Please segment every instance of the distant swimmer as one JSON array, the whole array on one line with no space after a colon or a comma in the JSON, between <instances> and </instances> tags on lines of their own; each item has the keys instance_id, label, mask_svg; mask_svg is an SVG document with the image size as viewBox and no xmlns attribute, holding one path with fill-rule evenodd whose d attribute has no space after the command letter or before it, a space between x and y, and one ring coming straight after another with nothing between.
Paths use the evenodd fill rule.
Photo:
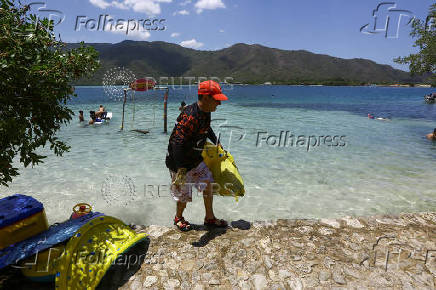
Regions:
<instances>
[{"instance_id":1,"label":"distant swimmer","mask_svg":"<svg viewBox=\"0 0 436 290\"><path fill-rule=\"evenodd\" d=\"M105 109L103 105L100 105L99 108L99 110L95 112L96 119L97 118L101 118L101 116L105 111Z\"/></svg>"},{"instance_id":2,"label":"distant swimmer","mask_svg":"<svg viewBox=\"0 0 436 290\"><path fill-rule=\"evenodd\" d=\"M95 123L96 119L96 115L95 111L90 111L90 119L88 123L89 125L90 123L90 125Z\"/></svg>"},{"instance_id":3,"label":"distant swimmer","mask_svg":"<svg viewBox=\"0 0 436 290\"><path fill-rule=\"evenodd\" d=\"M84 121L84 117L82 109L80 112L79 110L79 122L83 122Z\"/></svg>"},{"instance_id":4,"label":"distant swimmer","mask_svg":"<svg viewBox=\"0 0 436 290\"><path fill-rule=\"evenodd\" d=\"M426 135L427 139L431 140L436 141L436 127L433 132L433 133L428 134Z\"/></svg>"},{"instance_id":5,"label":"distant swimmer","mask_svg":"<svg viewBox=\"0 0 436 290\"><path fill-rule=\"evenodd\" d=\"M390 118L378 117L373 116L375 115L369 114L368 113L368 118L371 119L379 120L384 121L391 121L391 120Z\"/></svg>"}]
</instances>

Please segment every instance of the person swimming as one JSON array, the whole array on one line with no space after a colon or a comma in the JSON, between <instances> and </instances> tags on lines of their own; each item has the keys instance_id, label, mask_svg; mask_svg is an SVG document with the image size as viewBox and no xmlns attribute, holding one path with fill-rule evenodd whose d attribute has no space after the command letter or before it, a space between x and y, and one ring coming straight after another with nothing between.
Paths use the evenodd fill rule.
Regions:
<instances>
[{"instance_id":1,"label":"person swimming","mask_svg":"<svg viewBox=\"0 0 436 290\"><path fill-rule=\"evenodd\" d=\"M96 119L96 112L94 111L90 111L90 119L88 123L89 125L90 123L90 125L95 123Z\"/></svg>"},{"instance_id":2,"label":"person swimming","mask_svg":"<svg viewBox=\"0 0 436 290\"><path fill-rule=\"evenodd\" d=\"M105 111L105 109L103 105L101 105L100 104L99 109L98 111L95 111L95 114L96 118L101 118L101 116Z\"/></svg>"},{"instance_id":3,"label":"person swimming","mask_svg":"<svg viewBox=\"0 0 436 290\"><path fill-rule=\"evenodd\" d=\"M391 121L391 118L377 117L376 117L373 115L368 113L368 118L371 119L379 120L384 121Z\"/></svg>"},{"instance_id":4,"label":"person swimming","mask_svg":"<svg viewBox=\"0 0 436 290\"><path fill-rule=\"evenodd\" d=\"M426 135L427 139L431 140L436 141L436 127L433 132L433 133L428 134Z\"/></svg>"},{"instance_id":5,"label":"person swimming","mask_svg":"<svg viewBox=\"0 0 436 290\"><path fill-rule=\"evenodd\" d=\"M377 117L376 120L386 121L390 121L392 119L389 118Z\"/></svg>"},{"instance_id":6,"label":"person swimming","mask_svg":"<svg viewBox=\"0 0 436 290\"><path fill-rule=\"evenodd\" d=\"M83 122L84 121L84 117L83 112L81 109L79 112L79 122Z\"/></svg>"}]
</instances>

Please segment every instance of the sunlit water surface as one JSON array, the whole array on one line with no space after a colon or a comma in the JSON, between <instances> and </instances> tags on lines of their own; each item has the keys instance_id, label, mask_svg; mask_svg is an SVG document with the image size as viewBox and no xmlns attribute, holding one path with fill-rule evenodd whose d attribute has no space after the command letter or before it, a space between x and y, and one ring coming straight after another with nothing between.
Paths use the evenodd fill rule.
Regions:
<instances>
[{"instance_id":1,"label":"sunlit water surface","mask_svg":"<svg viewBox=\"0 0 436 290\"><path fill-rule=\"evenodd\" d=\"M212 126L216 133L220 132L223 145L233 153L245 182L246 195L237 202L232 197L216 197L214 205L217 216L231 220L244 219L248 221L283 218L314 218L359 215L388 214L434 210L436 206L436 144L424 138L436 125L436 105L424 104L423 97L431 89L405 88L257 86L238 86L224 89L230 98L212 116ZM15 178L9 188L1 186L1 196L17 193L32 195L44 203L50 223L65 220L71 213L71 209L77 202L88 202L98 211L121 218L128 223L169 225L174 215L175 203L168 194L169 172L164 163L169 134L163 134L163 92L135 93L135 102L129 100L126 106L125 130L120 132L122 103L109 98L101 87L78 87L75 92L79 95L68 105L77 115L79 110L85 111L85 118L102 103L114 116L108 125L92 126L79 125L77 117L59 133L59 137L71 146L71 150L62 157L56 157L46 149L49 155L44 164L19 170L21 175ZM188 104L196 101L194 88L178 87L170 90L168 110L168 129L170 134L177 116L180 101L185 100ZM342 146L328 146L324 144L307 149L307 144L295 144L299 135L310 136L342 136ZM195 194L193 203L188 205L185 216L190 221L200 223L205 215L201 195ZM283 135L279 146L277 137L274 147L274 137L264 140L271 135L279 136L281 131L288 131L295 136L285 147ZM391 117L391 121L369 120L367 113L382 117ZM133 129L151 130L147 135L131 131Z\"/></svg>"}]
</instances>

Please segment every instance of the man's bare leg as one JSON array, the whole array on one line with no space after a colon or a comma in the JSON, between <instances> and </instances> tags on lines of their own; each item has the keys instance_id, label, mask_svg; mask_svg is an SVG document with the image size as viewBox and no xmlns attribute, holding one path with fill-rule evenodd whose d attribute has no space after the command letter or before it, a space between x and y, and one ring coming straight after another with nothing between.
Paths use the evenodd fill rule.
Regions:
<instances>
[{"instance_id":1,"label":"man's bare leg","mask_svg":"<svg viewBox=\"0 0 436 290\"><path fill-rule=\"evenodd\" d=\"M206 215L206 219L214 219L215 217L213 211L213 200L212 185L209 183L207 183L206 191L205 189L203 192L204 203Z\"/></svg>"},{"instance_id":2,"label":"man's bare leg","mask_svg":"<svg viewBox=\"0 0 436 290\"><path fill-rule=\"evenodd\" d=\"M183 216L183 212L186 207L186 202L177 202L176 217L181 218Z\"/></svg>"}]
</instances>

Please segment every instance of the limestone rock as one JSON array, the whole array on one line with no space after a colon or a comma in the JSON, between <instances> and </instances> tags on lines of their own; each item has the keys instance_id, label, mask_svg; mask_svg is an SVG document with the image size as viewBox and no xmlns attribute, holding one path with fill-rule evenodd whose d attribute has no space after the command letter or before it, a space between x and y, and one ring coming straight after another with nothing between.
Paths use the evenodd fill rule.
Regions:
<instances>
[{"instance_id":1,"label":"limestone rock","mask_svg":"<svg viewBox=\"0 0 436 290\"><path fill-rule=\"evenodd\" d=\"M182 235L179 233L175 234L174 234L168 237L169 238L173 240L179 240L180 239Z\"/></svg>"},{"instance_id":2,"label":"limestone rock","mask_svg":"<svg viewBox=\"0 0 436 290\"><path fill-rule=\"evenodd\" d=\"M287 281L288 286L292 289L295 290L302 290L303 288L303 284L300 278L295 277L288 280Z\"/></svg>"},{"instance_id":3,"label":"limestone rock","mask_svg":"<svg viewBox=\"0 0 436 290\"><path fill-rule=\"evenodd\" d=\"M331 275L330 272L321 270L319 273L319 280L321 281L325 281L329 280Z\"/></svg>"},{"instance_id":4,"label":"limestone rock","mask_svg":"<svg viewBox=\"0 0 436 290\"><path fill-rule=\"evenodd\" d=\"M147 288L152 286L153 285L158 281L158 278L155 276L147 276L143 283L143 287Z\"/></svg>"},{"instance_id":5,"label":"limestone rock","mask_svg":"<svg viewBox=\"0 0 436 290\"><path fill-rule=\"evenodd\" d=\"M341 219L345 221L348 226L355 228L362 228L365 226L361 224L360 221L355 218L349 217L344 217L346 218Z\"/></svg>"},{"instance_id":6,"label":"limestone rock","mask_svg":"<svg viewBox=\"0 0 436 290\"><path fill-rule=\"evenodd\" d=\"M270 256L264 256L263 258L265 266L269 269L273 268L272 267L272 263L270 258L268 257Z\"/></svg>"},{"instance_id":7,"label":"limestone rock","mask_svg":"<svg viewBox=\"0 0 436 290\"><path fill-rule=\"evenodd\" d=\"M334 233L335 231L331 229L324 227L322 227L318 229L318 232L323 235L330 235Z\"/></svg>"},{"instance_id":8,"label":"limestone rock","mask_svg":"<svg viewBox=\"0 0 436 290\"><path fill-rule=\"evenodd\" d=\"M334 271L333 274L333 279L337 284L344 285L346 284L346 281L344 275L339 271Z\"/></svg>"},{"instance_id":9,"label":"limestone rock","mask_svg":"<svg viewBox=\"0 0 436 290\"><path fill-rule=\"evenodd\" d=\"M265 276L260 274L256 274L252 276L252 282L255 289L258 290L267 289L267 284L268 286L267 280Z\"/></svg>"},{"instance_id":10,"label":"limestone rock","mask_svg":"<svg viewBox=\"0 0 436 290\"><path fill-rule=\"evenodd\" d=\"M165 284L165 288L172 289L173 289L180 286L180 282L176 279L169 279Z\"/></svg>"},{"instance_id":11,"label":"limestone rock","mask_svg":"<svg viewBox=\"0 0 436 290\"><path fill-rule=\"evenodd\" d=\"M191 289L196 290L203 290L204 288L205 287L201 284L197 284Z\"/></svg>"},{"instance_id":12,"label":"limestone rock","mask_svg":"<svg viewBox=\"0 0 436 290\"><path fill-rule=\"evenodd\" d=\"M287 278L292 276L292 275L289 271L281 269L280 271L279 269L279 277L281 280L285 280Z\"/></svg>"},{"instance_id":13,"label":"limestone rock","mask_svg":"<svg viewBox=\"0 0 436 290\"><path fill-rule=\"evenodd\" d=\"M170 228L161 226L154 225L150 225L146 230L146 231L150 237L155 238L157 238L161 236L167 232L171 230Z\"/></svg>"},{"instance_id":14,"label":"limestone rock","mask_svg":"<svg viewBox=\"0 0 436 290\"><path fill-rule=\"evenodd\" d=\"M340 224L337 220L333 219L321 219L320 222L322 223L338 229L340 228Z\"/></svg>"}]
</instances>

